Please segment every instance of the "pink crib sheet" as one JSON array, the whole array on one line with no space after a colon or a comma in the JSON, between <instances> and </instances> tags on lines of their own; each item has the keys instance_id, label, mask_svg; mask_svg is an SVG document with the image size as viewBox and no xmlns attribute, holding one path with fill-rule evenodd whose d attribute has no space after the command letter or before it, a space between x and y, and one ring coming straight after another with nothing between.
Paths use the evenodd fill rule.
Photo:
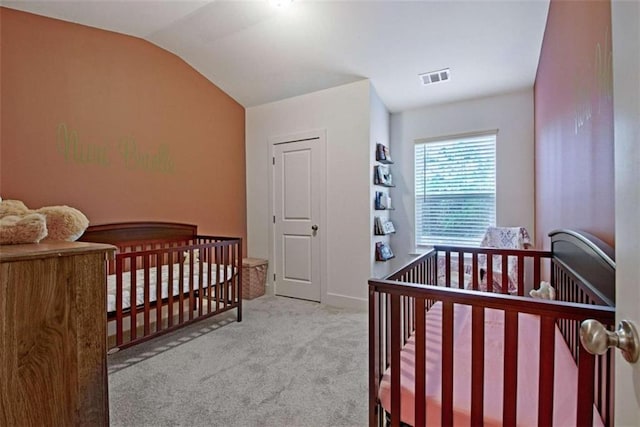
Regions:
<instances>
[{"instance_id":1,"label":"pink crib sheet","mask_svg":"<svg viewBox=\"0 0 640 427\"><path fill-rule=\"evenodd\" d=\"M539 353L539 321L537 316L520 313L519 317L518 346L517 426L537 426ZM484 426L502 426L504 327L504 312L500 310L485 309ZM455 426L469 426L471 402L471 306L456 304L454 308L454 380L453 413ZM576 426L578 368L560 332L556 326L555 341L554 426ZM426 316L426 419L429 426L441 426L441 343L442 305L439 301L429 311ZM414 393L415 387L414 378L415 336L411 336L401 352L401 421L414 426ZM390 369L386 370L381 381L379 396L382 406L390 413ZM594 426L603 426L598 411L594 407Z\"/></svg>"}]
</instances>

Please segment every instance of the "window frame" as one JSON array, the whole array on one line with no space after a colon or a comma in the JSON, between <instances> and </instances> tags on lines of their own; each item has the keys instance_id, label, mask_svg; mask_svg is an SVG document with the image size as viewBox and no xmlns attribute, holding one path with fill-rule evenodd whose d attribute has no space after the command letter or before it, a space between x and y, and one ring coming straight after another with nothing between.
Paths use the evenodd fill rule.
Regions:
<instances>
[{"instance_id":1,"label":"window frame","mask_svg":"<svg viewBox=\"0 0 640 427\"><path fill-rule=\"evenodd\" d=\"M498 153L498 129L492 130L482 131L460 134L418 139L414 140L413 155L413 170L414 178L413 189L414 193L413 197L414 201L414 246L418 252L436 245L462 246L463 244L452 241L448 242L441 240L429 242L419 230L419 215L423 212L422 207L419 208L418 178L417 151L419 145L425 145L431 143L439 143L444 144L448 143L475 142L482 139L493 138L493 204L492 221L486 226L495 226L497 222L498 188L497 157ZM479 246L482 236L477 240L477 244L465 243L464 246ZM423 193L423 197L426 192L426 187Z\"/></svg>"}]
</instances>

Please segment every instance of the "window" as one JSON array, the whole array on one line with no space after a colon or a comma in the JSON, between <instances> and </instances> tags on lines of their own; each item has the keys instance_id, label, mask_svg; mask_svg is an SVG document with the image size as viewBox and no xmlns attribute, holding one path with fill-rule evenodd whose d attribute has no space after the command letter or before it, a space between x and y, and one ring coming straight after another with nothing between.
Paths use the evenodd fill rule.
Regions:
<instances>
[{"instance_id":1,"label":"window","mask_svg":"<svg viewBox=\"0 0 640 427\"><path fill-rule=\"evenodd\" d=\"M418 141L415 146L415 198L416 220L416 246L425 246L441 244L451 245L478 246L488 226L494 226L496 215L496 184L495 161L496 131L488 133L434 140Z\"/></svg>"}]
</instances>

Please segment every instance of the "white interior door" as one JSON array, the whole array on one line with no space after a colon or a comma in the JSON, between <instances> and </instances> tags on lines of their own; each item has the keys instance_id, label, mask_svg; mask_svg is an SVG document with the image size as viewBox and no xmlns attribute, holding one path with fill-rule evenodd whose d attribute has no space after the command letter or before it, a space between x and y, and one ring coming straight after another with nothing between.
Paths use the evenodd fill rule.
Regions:
<instances>
[{"instance_id":1,"label":"white interior door","mask_svg":"<svg viewBox=\"0 0 640 427\"><path fill-rule=\"evenodd\" d=\"M321 204L323 187L324 155L324 138L320 135L312 137L276 143L273 148L274 255L275 275L275 294L279 295L317 301L321 301L321 241L320 236L324 229L321 219Z\"/></svg>"},{"instance_id":2,"label":"white interior door","mask_svg":"<svg viewBox=\"0 0 640 427\"><path fill-rule=\"evenodd\" d=\"M615 190L616 304L616 320L630 320L640 331L640 217L638 210L640 203L640 52L640 4L635 1L624 1L614 0L612 4L613 68L614 76ZM621 357L620 352L616 350L615 424L619 426L640 426L640 362L631 365Z\"/></svg>"}]
</instances>

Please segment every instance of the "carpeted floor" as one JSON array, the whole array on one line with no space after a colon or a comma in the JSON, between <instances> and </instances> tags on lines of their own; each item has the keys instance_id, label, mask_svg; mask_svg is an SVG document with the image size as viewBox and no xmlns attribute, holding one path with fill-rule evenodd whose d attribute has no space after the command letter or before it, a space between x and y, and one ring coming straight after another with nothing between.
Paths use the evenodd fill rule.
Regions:
<instances>
[{"instance_id":1,"label":"carpeted floor","mask_svg":"<svg viewBox=\"0 0 640 427\"><path fill-rule=\"evenodd\" d=\"M235 323L235 312L201 322L181 330L109 356L109 380L110 420L112 426L270 426L291 427L322 426L363 426L367 424L367 371L368 361L366 312L333 308L310 302L280 297L266 296L245 302L243 323Z\"/></svg>"}]
</instances>

